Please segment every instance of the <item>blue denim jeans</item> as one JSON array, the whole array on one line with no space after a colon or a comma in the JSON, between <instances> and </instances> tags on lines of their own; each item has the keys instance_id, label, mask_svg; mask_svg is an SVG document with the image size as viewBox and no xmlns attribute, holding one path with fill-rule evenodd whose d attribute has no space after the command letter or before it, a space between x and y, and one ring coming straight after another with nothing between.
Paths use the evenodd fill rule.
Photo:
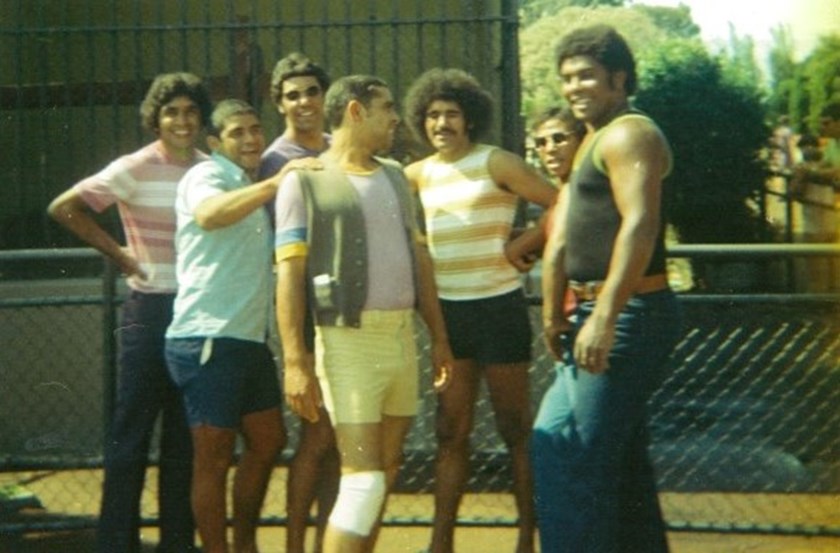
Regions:
<instances>
[{"instance_id":1,"label":"blue denim jeans","mask_svg":"<svg viewBox=\"0 0 840 553\"><path fill-rule=\"evenodd\" d=\"M681 317L678 302L670 290L632 297L617 319L615 344L609 358L609 370L598 376L577 368L570 354L557 365L557 377L543 398L532 436L532 460L535 479L535 496L542 552L547 553L660 553L668 550L652 469L647 454L649 440L646 417L646 402L662 380L670 353L679 337ZM591 313L595 303L587 302L579 305L574 329L579 330ZM572 336L565 351L571 352Z\"/></svg>"},{"instance_id":2,"label":"blue denim jeans","mask_svg":"<svg viewBox=\"0 0 840 553\"><path fill-rule=\"evenodd\" d=\"M171 319L174 296L167 294L147 294L133 292L124 304L119 334L119 364L118 387L115 410L105 445L104 478L96 549L100 553L140 553L140 501L143 489L151 438L158 415L162 416L158 489L160 536L159 553L183 553L194 550L194 525L190 501L190 490L192 470L192 444L180 395L169 375L164 358L165 331Z\"/></svg>"}]
</instances>

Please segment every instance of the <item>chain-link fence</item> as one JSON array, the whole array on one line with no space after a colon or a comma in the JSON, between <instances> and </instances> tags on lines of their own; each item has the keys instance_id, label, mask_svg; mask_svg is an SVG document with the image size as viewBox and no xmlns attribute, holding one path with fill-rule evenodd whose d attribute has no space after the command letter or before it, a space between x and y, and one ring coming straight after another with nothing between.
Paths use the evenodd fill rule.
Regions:
<instances>
[{"instance_id":1,"label":"chain-link fence","mask_svg":"<svg viewBox=\"0 0 840 553\"><path fill-rule=\"evenodd\" d=\"M653 441L651 452L657 472L666 519L672 529L704 529L840 535L840 316L840 297L821 295L683 295L686 326L673 358L673 371L650 402ZM98 508L103 422L107 414L115 368L110 356L117 302L107 296L112 287L95 280L0 282L0 464L0 485L24 485L16 505L29 500L45 507L46 518L35 523L50 528L92 524ZM508 457L496 431L485 392L479 400L473 437L468 505L461 512L460 524L506 525L515 522ZM397 490L399 500L390 502L385 523L429 524L435 445L433 418L435 402L424 337L421 333L423 403L406 444L406 459ZM535 337L531 392L534 408L552 378L552 362L539 339ZM263 522L272 524L284 522L285 469L282 461L273 479ZM143 515L151 523L156 522L155 479L148 478ZM286 416L291 438L284 460L296 447L297 419ZM530 310L536 337L541 320L537 303ZM0 252L0 268L15 258L14 252ZM16 525L14 519L0 519L0 529ZM840 254L840 247L827 247L824 253ZM31 258L50 252L25 252ZM770 256L772 245L758 251ZM796 246L775 248L790 253Z\"/></svg>"}]
</instances>

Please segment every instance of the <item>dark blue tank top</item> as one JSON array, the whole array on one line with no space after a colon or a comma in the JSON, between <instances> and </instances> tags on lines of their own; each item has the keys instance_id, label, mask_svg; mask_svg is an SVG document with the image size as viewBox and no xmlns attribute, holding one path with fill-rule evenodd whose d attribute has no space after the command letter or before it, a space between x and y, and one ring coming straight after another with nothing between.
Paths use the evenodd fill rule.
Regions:
<instances>
[{"instance_id":1,"label":"dark blue tank top","mask_svg":"<svg viewBox=\"0 0 840 553\"><path fill-rule=\"evenodd\" d=\"M569 279L582 282L604 280L607 274L615 240L621 221L621 217L614 201L609 177L596 166L594 156L598 140L609 124L597 132L588 146L578 166L571 176L569 187L569 209L566 225L565 271ZM665 273L664 217L660 216L661 225L651 260L644 275ZM644 115L635 110L630 110L611 120L610 125L621 117L629 114Z\"/></svg>"}]
</instances>

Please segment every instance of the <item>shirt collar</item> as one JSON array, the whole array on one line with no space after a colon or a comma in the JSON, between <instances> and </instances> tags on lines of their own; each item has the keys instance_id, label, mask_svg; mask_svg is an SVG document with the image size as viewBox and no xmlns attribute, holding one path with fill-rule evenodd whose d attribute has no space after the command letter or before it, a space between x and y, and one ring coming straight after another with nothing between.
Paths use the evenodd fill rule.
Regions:
<instances>
[{"instance_id":1,"label":"shirt collar","mask_svg":"<svg viewBox=\"0 0 840 553\"><path fill-rule=\"evenodd\" d=\"M226 175L240 182L249 184L251 181L244 169L239 166L222 154L215 151L211 153L211 157L222 169Z\"/></svg>"}]
</instances>

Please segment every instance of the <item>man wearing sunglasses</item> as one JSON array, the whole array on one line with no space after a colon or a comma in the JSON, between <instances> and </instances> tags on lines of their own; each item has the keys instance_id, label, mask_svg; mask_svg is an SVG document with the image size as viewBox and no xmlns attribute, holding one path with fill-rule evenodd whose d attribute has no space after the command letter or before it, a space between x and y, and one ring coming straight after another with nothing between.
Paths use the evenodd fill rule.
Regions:
<instances>
[{"instance_id":1,"label":"man wearing sunglasses","mask_svg":"<svg viewBox=\"0 0 840 553\"><path fill-rule=\"evenodd\" d=\"M330 138L324 131L324 118L323 107L324 93L329 86L330 80L325 70L300 53L294 52L278 61L272 73L270 89L271 98L285 122L284 132L270 144L263 154L259 175L260 180L274 175L290 160L305 157L316 157L329 146Z\"/></svg>"},{"instance_id":2,"label":"man wearing sunglasses","mask_svg":"<svg viewBox=\"0 0 840 553\"><path fill-rule=\"evenodd\" d=\"M272 176L291 160L306 157L316 157L328 148L332 138L325 133L324 98L330 80L325 70L301 53L294 52L278 61L272 73L270 95L279 113L284 117L285 130L264 152L260 169L260 179ZM286 550L290 553L304 553L306 529L312 504L317 498L318 510L314 552L320 552L327 519L337 496L340 474L340 464L333 431L327 413L322 409L321 416L314 422L301 418L301 432L298 448L289 465L286 492L287 525ZM307 320L305 333L307 350L312 352L314 331L311 320ZM274 205L272 201L268 207L272 212Z\"/></svg>"},{"instance_id":3,"label":"man wearing sunglasses","mask_svg":"<svg viewBox=\"0 0 840 553\"><path fill-rule=\"evenodd\" d=\"M545 170L560 188L567 182L571 173L573 159L585 133L585 129L582 122L576 119L569 109L554 107L547 110L538 117L532 128L536 152Z\"/></svg>"}]
</instances>

